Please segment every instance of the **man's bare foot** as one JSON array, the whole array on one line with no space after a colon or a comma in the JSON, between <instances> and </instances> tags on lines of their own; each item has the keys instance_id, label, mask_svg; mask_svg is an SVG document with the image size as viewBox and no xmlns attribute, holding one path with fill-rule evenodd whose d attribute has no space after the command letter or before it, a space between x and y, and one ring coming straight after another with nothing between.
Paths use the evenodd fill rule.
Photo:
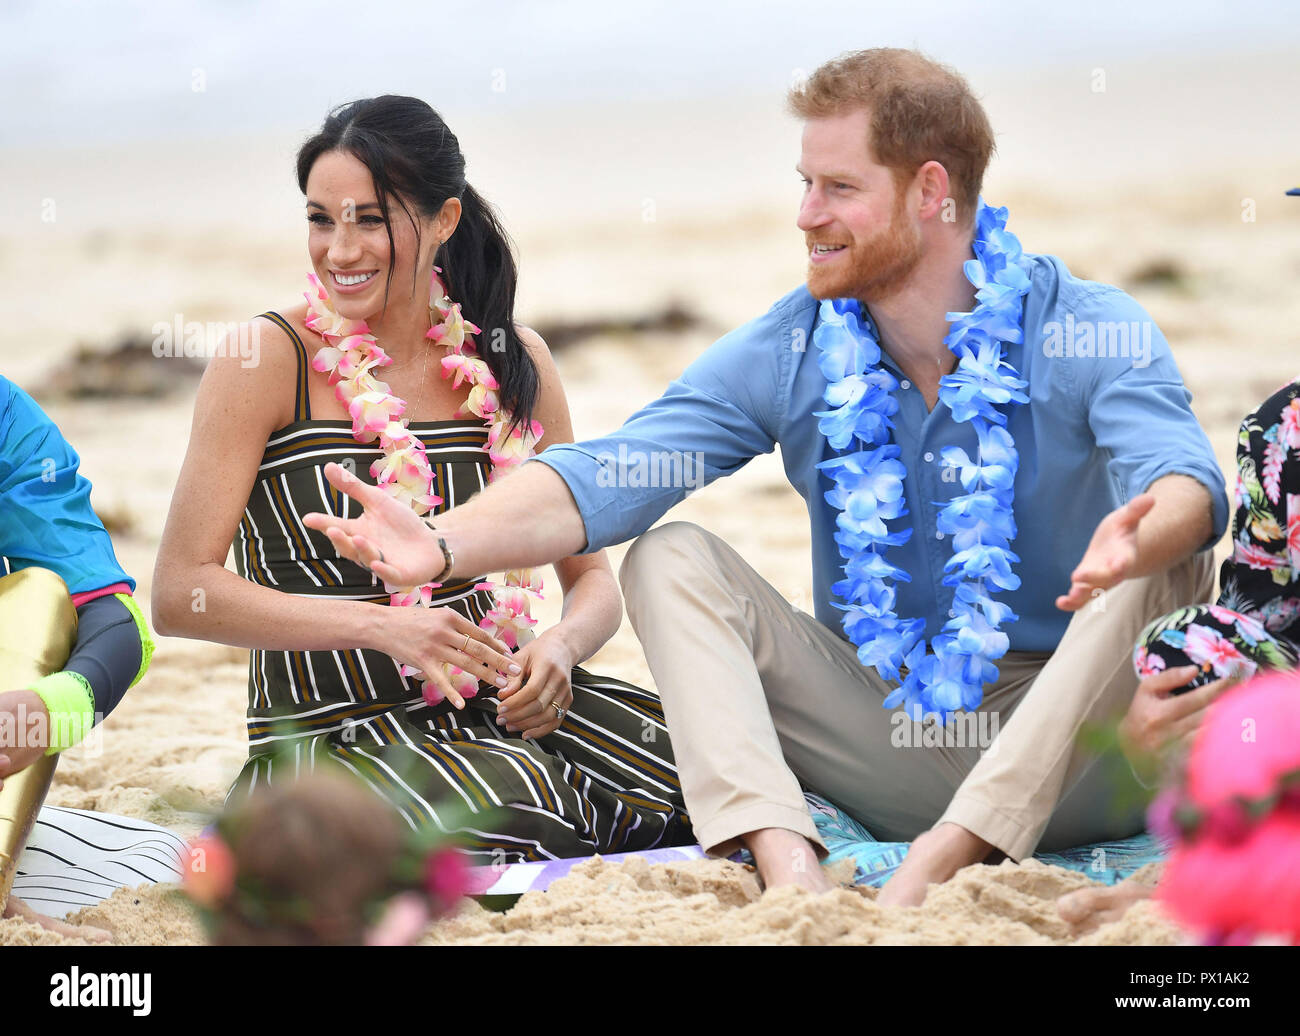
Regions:
<instances>
[{"instance_id":1,"label":"man's bare foot","mask_svg":"<svg viewBox=\"0 0 1300 1036\"><path fill-rule=\"evenodd\" d=\"M1071 927L1075 934L1084 934L1094 930L1103 924L1119 920L1133 904L1150 897L1154 888L1136 882L1124 881L1113 886L1080 889L1060 897L1057 902L1058 913Z\"/></svg>"},{"instance_id":2,"label":"man's bare foot","mask_svg":"<svg viewBox=\"0 0 1300 1036\"><path fill-rule=\"evenodd\" d=\"M80 926L70 924L37 912L17 897L10 895L3 914L4 919L17 918L39 926L67 938L84 940L94 942L111 942L112 934L107 930L86 925Z\"/></svg>"},{"instance_id":3,"label":"man's bare foot","mask_svg":"<svg viewBox=\"0 0 1300 1036\"><path fill-rule=\"evenodd\" d=\"M964 866L980 862L988 856L993 846L957 824L944 823L916 837L895 874L885 883L875 901L882 906L919 906L924 902L929 884L945 882Z\"/></svg>"},{"instance_id":4,"label":"man's bare foot","mask_svg":"<svg viewBox=\"0 0 1300 1036\"><path fill-rule=\"evenodd\" d=\"M815 893L830 891L836 887L824 874L815 848L807 839L795 832L786 829L768 828L742 835L742 840L753 856L763 885L767 889L793 885Z\"/></svg>"}]
</instances>

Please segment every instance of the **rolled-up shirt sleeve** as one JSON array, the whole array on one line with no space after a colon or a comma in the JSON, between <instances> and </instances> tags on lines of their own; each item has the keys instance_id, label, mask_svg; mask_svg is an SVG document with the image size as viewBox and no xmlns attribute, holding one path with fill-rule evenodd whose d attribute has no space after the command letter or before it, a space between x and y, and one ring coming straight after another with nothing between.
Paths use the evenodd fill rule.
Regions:
<instances>
[{"instance_id":1,"label":"rolled-up shirt sleeve","mask_svg":"<svg viewBox=\"0 0 1300 1036\"><path fill-rule=\"evenodd\" d=\"M553 468L567 484L583 520L587 541L581 553L589 553L640 535L688 494L740 469L757 454L772 452L785 395L782 390L788 357L789 331L776 309L725 336L708 349L658 398L631 416L620 429L603 437L578 443L553 445L534 459Z\"/></svg>"},{"instance_id":2,"label":"rolled-up shirt sleeve","mask_svg":"<svg viewBox=\"0 0 1300 1036\"><path fill-rule=\"evenodd\" d=\"M1074 358L1086 414L1098 445L1109 452L1108 471L1131 500L1165 475L1180 474L1193 478L1207 488L1212 504L1212 534L1198 550L1210 549L1224 533L1228 520L1228 503L1222 474L1209 441L1191 409L1191 400L1164 336L1144 308L1119 289L1107 289L1088 298L1077 313L1075 339L1086 333L1093 335L1095 355Z\"/></svg>"}]
</instances>

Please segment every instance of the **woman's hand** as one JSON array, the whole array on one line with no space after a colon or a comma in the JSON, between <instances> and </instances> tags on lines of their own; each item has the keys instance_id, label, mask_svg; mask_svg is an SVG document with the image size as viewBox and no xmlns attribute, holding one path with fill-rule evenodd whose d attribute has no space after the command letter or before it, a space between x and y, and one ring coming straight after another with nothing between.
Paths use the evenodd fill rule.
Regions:
<instances>
[{"instance_id":1,"label":"woman's hand","mask_svg":"<svg viewBox=\"0 0 1300 1036\"><path fill-rule=\"evenodd\" d=\"M443 570L445 562L434 536L410 506L404 505L382 490L365 483L336 463L328 463L323 472L331 485L365 508L359 518L346 519L318 512L307 513L302 519L304 526L325 533L340 555L366 567L393 586L418 586L430 581Z\"/></svg>"},{"instance_id":2,"label":"woman's hand","mask_svg":"<svg viewBox=\"0 0 1300 1036\"><path fill-rule=\"evenodd\" d=\"M522 737L536 739L555 731L564 722L553 706L567 710L573 702L571 671L576 661L571 650L555 632L554 627L522 647L513 657L524 667L522 673L515 677L499 695L498 722L504 723L508 731L522 731Z\"/></svg>"},{"instance_id":3,"label":"woman's hand","mask_svg":"<svg viewBox=\"0 0 1300 1036\"><path fill-rule=\"evenodd\" d=\"M1188 744L1198 729L1210 704L1241 679L1233 676L1225 677L1180 695L1170 693L1186 684L1201 671L1198 666L1191 665L1165 670L1142 679L1127 713L1119 725L1120 744L1126 756L1136 767L1165 753L1173 744Z\"/></svg>"},{"instance_id":4,"label":"woman's hand","mask_svg":"<svg viewBox=\"0 0 1300 1036\"><path fill-rule=\"evenodd\" d=\"M377 648L397 660L423 670L425 678L433 682L457 709L464 709L465 701L452 687L440 666L445 662L454 665L471 675L503 689L508 687L512 678L519 679L525 671L505 643L490 635L451 607L402 607L388 606L381 625L381 637Z\"/></svg>"}]
</instances>

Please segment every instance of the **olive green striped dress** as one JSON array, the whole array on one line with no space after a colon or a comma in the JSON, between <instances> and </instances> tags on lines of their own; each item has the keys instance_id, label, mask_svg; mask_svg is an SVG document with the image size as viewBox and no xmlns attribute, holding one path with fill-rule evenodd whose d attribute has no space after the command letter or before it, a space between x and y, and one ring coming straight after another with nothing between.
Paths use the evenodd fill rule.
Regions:
<instances>
[{"instance_id":1,"label":"olive green striped dress","mask_svg":"<svg viewBox=\"0 0 1300 1036\"><path fill-rule=\"evenodd\" d=\"M497 725L495 688L484 683L462 713L445 702L432 708L424 703L418 683L403 677L397 660L375 650L341 649L305 651L253 650L250 656L248 726L250 756L226 799L230 805L256 788L311 769L324 758L342 764L394 804L412 827L431 824L459 834L462 844L488 861L510 863L645 849L693 842L659 700L652 692L578 668L572 670L573 703L560 728L535 742ZM349 463L357 476L370 481L369 467L381 454L378 444L358 444L345 421L311 419L307 386L309 353L295 332L278 314L266 313L295 340L300 355L295 421L271 434L234 544L238 573L260 585L298 596L388 604L382 583L365 568L340 557L324 535L303 527L301 516L314 510L355 517L359 506L335 490L322 475L326 462ZM490 468L484 423L470 419L412 423L411 429L425 444L442 512L484 488ZM454 608L477 624L492 603L475 579L451 583L435 591L434 604Z\"/></svg>"}]
</instances>

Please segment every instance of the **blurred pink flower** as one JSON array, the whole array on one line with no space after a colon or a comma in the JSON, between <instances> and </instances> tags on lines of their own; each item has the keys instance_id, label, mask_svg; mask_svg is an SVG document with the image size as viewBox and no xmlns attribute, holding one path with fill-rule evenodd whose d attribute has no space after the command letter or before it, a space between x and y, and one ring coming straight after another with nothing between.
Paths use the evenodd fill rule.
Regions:
<instances>
[{"instance_id":1,"label":"blurred pink flower","mask_svg":"<svg viewBox=\"0 0 1300 1036\"><path fill-rule=\"evenodd\" d=\"M228 897L235 885L236 865L232 852L224 840L216 834L201 834L190 841L187 854L188 859L183 880L183 888L192 899L206 907L213 908Z\"/></svg>"}]
</instances>

